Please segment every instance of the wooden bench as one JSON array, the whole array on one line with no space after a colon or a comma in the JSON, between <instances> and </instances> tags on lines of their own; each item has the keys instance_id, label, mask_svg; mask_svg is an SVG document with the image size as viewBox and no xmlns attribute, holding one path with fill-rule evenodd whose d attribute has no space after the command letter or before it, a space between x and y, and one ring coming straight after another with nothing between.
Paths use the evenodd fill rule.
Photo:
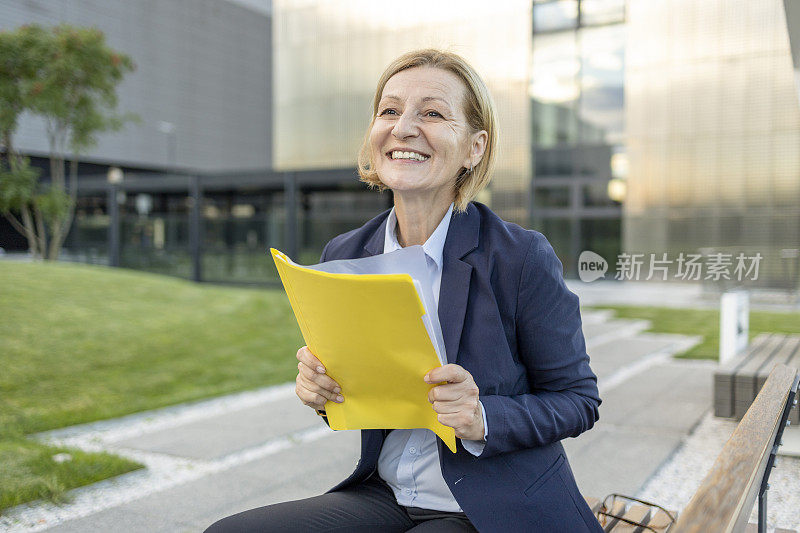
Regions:
<instances>
[{"instance_id":1,"label":"wooden bench","mask_svg":"<svg viewBox=\"0 0 800 533\"><path fill-rule=\"evenodd\" d=\"M766 532L766 511L768 480L782 435L792 409L797 403L795 398L800 378L796 369L773 361L771 369L755 399L743 415L740 422L718 456L714 464L689 503L679 516L673 511L641 504L638 500L627 502L618 495L611 495L603 502L596 498L585 498L606 531L638 533L647 531L677 533L739 532L745 530L757 495L759 503L759 518L757 532ZM787 355L769 338L759 340L759 345L773 347L773 360L777 354ZM756 373L747 370L752 379L758 379L761 366Z\"/></svg>"},{"instance_id":2,"label":"wooden bench","mask_svg":"<svg viewBox=\"0 0 800 533\"><path fill-rule=\"evenodd\" d=\"M800 368L800 336L792 336L780 334L762 334L757 336L743 354L716 371L714 375L714 412L717 417L741 419L753 401L766 380L769 370L778 362L794 368ZM796 407L791 411L789 419L792 424L800 424L800 410Z\"/></svg>"}]
</instances>

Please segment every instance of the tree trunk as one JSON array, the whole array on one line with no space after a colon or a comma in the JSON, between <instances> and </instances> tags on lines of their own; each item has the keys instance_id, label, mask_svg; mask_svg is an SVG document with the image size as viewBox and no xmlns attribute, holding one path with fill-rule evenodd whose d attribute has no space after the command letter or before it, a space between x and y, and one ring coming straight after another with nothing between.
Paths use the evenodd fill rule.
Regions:
<instances>
[{"instance_id":1,"label":"tree trunk","mask_svg":"<svg viewBox=\"0 0 800 533\"><path fill-rule=\"evenodd\" d=\"M11 132L9 131L4 131L2 136L3 140L3 144L5 148L5 155L9 168L11 167L11 162L13 155L13 150Z\"/></svg>"},{"instance_id":2,"label":"tree trunk","mask_svg":"<svg viewBox=\"0 0 800 533\"><path fill-rule=\"evenodd\" d=\"M70 204L64 220L60 227L59 236L53 255L53 260L57 259L65 241L69 233L70 228L74 219L74 214L76 205L78 184L77 182L78 160L77 156L73 156L73 159L70 160L69 187ZM54 247L53 242L51 242L51 249Z\"/></svg>"},{"instance_id":3,"label":"tree trunk","mask_svg":"<svg viewBox=\"0 0 800 533\"><path fill-rule=\"evenodd\" d=\"M28 242L29 250L35 260L38 258L38 250L36 238L33 227L33 223L31 217L30 212L26 205L21 209L22 219L23 219L21 223L12 213L5 213L4 216L16 231L25 236Z\"/></svg>"},{"instance_id":4,"label":"tree trunk","mask_svg":"<svg viewBox=\"0 0 800 533\"><path fill-rule=\"evenodd\" d=\"M51 151L50 157L51 187L65 193L64 164L65 162L64 153L68 131L67 126L59 122L48 124L48 129ZM64 227L67 218L71 218L71 208L69 208L67 217L61 220L53 220L50 229L49 248L43 248L45 255L45 259L53 261L57 259L66 233ZM43 221L41 226L44 231L45 225Z\"/></svg>"},{"instance_id":5,"label":"tree trunk","mask_svg":"<svg viewBox=\"0 0 800 533\"><path fill-rule=\"evenodd\" d=\"M34 259L41 259L43 256L43 252L37 244L36 232L35 232L33 220L28 206L24 205L21 210L24 227L24 233L28 241L30 251Z\"/></svg>"},{"instance_id":6,"label":"tree trunk","mask_svg":"<svg viewBox=\"0 0 800 533\"><path fill-rule=\"evenodd\" d=\"M42 258L46 260L47 246L47 239L46 235L45 228L44 218L41 212L38 208L34 207L34 216L37 230L36 231L38 238L38 246L41 253Z\"/></svg>"},{"instance_id":7,"label":"tree trunk","mask_svg":"<svg viewBox=\"0 0 800 533\"><path fill-rule=\"evenodd\" d=\"M54 261L58 259L60 251L62 239L61 225L57 222L53 225L50 239L49 248L46 259L50 261Z\"/></svg>"}]
</instances>

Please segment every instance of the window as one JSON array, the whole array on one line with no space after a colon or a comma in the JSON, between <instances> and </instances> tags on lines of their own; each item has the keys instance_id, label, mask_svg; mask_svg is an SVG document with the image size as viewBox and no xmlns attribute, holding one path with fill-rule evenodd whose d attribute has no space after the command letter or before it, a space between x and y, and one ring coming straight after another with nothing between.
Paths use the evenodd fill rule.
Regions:
<instances>
[{"instance_id":1,"label":"window","mask_svg":"<svg viewBox=\"0 0 800 533\"><path fill-rule=\"evenodd\" d=\"M558 1L537 4L533 6L533 24L534 32L541 32L575 28L577 24L578 7L577 0L562 0Z\"/></svg>"}]
</instances>

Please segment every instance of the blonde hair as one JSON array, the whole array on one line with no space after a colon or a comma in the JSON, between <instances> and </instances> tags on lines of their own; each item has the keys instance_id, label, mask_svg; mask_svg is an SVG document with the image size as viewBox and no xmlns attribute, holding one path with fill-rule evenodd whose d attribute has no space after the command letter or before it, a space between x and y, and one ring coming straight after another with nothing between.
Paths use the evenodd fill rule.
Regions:
<instances>
[{"instance_id":1,"label":"blonde hair","mask_svg":"<svg viewBox=\"0 0 800 533\"><path fill-rule=\"evenodd\" d=\"M383 89L390 78L403 70L419 67L429 67L442 69L452 73L459 77L467 88L464 105L467 122L473 133L483 130L487 131L488 137L482 160L471 170L466 169L456 178L454 210L458 212L466 211L467 206L490 181L498 142L498 133L495 107L487 87L477 72L462 57L450 52L434 49L422 49L409 52L400 56L389 64L379 79L373 99L372 117L358 156L358 172L361 180L371 187L382 191L388 188L380 179L374 167L369 141L370 133L377 115Z\"/></svg>"}]
</instances>

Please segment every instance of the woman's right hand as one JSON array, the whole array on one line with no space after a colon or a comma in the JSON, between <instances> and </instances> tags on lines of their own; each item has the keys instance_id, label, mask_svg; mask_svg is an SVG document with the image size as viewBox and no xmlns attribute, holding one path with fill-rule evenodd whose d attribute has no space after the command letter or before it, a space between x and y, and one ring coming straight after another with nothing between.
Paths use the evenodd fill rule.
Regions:
<instances>
[{"instance_id":1,"label":"woman's right hand","mask_svg":"<svg viewBox=\"0 0 800 533\"><path fill-rule=\"evenodd\" d=\"M339 403L344 401L339 384L327 375L324 367L318 359L311 352L307 346L302 346L298 351L296 356L298 360L298 375L296 379L296 394L304 404L317 410L324 410L325 403L330 400Z\"/></svg>"}]
</instances>

